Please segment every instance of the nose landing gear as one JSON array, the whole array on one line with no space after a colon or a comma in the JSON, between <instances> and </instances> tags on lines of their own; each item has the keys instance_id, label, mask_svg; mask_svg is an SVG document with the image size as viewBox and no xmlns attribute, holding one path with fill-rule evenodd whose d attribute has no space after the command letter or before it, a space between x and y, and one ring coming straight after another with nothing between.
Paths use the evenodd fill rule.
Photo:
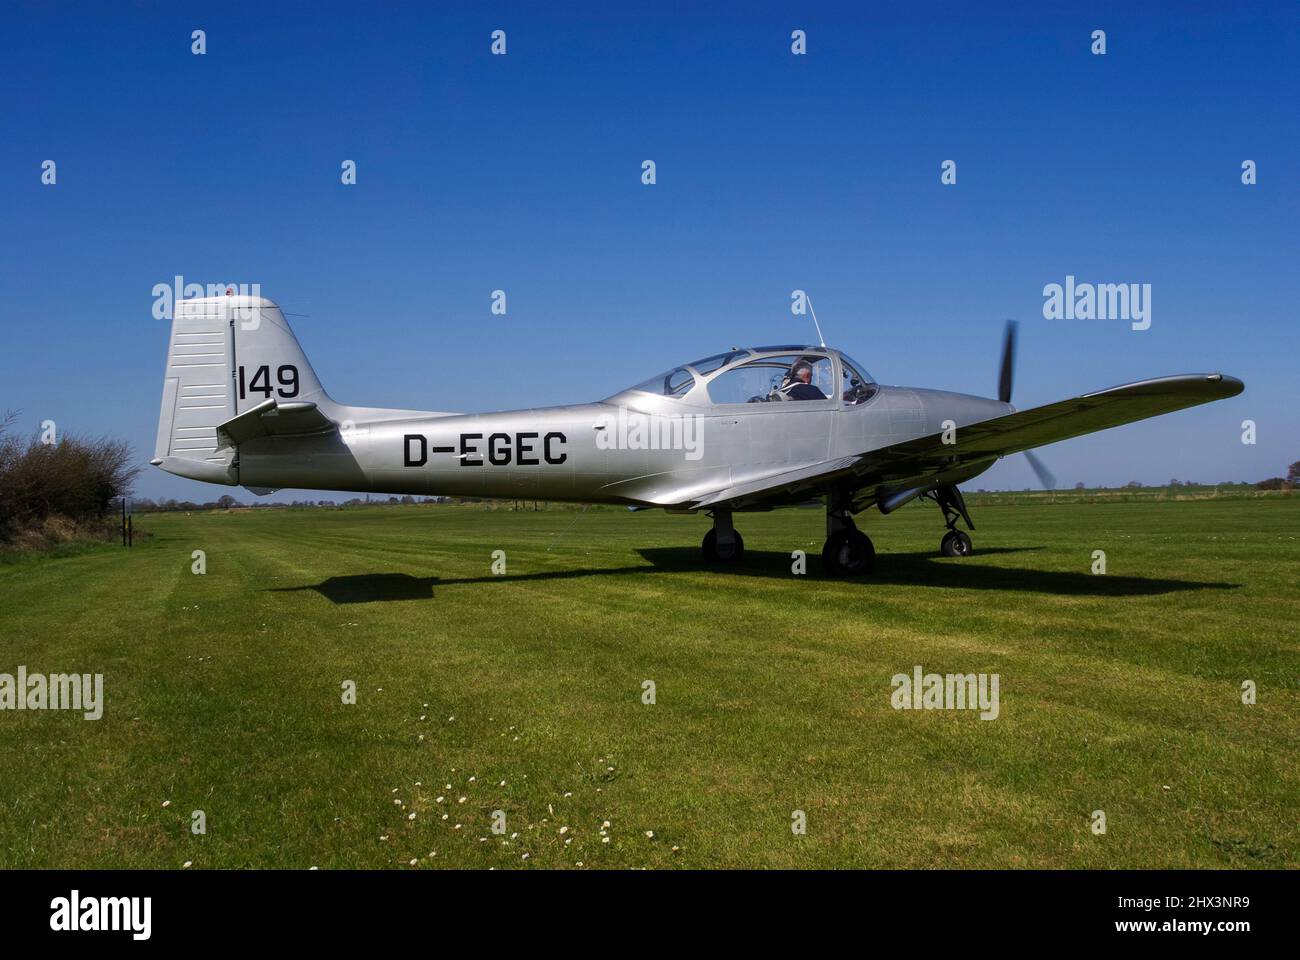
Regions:
<instances>
[{"instance_id":1,"label":"nose landing gear","mask_svg":"<svg viewBox=\"0 0 1300 960\"><path fill-rule=\"evenodd\" d=\"M973 551L973 544L968 534L955 528L957 520L962 519L970 529L974 529L961 492L955 485L942 486L921 496L935 500L943 512L945 524L949 530L941 540L940 551L943 556L955 558L969 556Z\"/></svg>"}]
</instances>

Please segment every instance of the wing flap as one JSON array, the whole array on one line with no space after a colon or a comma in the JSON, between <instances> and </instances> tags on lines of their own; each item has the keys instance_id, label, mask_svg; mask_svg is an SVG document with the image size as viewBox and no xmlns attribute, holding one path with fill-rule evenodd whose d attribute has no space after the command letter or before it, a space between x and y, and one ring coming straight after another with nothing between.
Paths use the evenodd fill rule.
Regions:
<instances>
[{"instance_id":1,"label":"wing flap","mask_svg":"<svg viewBox=\"0 0 1300 960\"><path fill-rule=\"evenodd\" d=\"M696 502L695 507L707 507L717 503L759 494L776 493L793 496L834 476L848 471L861 458L853 456L819 463L792 470L784 471L731 486L709 494Z\"/></svg>"}]
</instances>

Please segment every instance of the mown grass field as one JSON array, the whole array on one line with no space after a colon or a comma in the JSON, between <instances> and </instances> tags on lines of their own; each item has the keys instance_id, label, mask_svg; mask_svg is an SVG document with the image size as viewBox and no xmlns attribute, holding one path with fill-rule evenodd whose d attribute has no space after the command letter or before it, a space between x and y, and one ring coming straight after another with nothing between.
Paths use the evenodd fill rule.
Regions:
<instances>
[{"instance_id":1,"label":"mown grass field","mask_svg":"<svg viewBox=\"0 0 1300 960\"><path fill-rule=\"evenodd\" d=\"M403 867L775 867L1300 867L1300 499L975 505L975 557L939 559L939 511L919 505L861 519L878 547L877 576L861 583L821 579L822 513L798 509L737 518L748 548L744 566L723 572L705 569L697 549L708 520L615 510L510 513L435 506L154 515L136 518L151 538L136 545L0 566L0 671L103 672L107 705L101 721L55 712L0 712L0 867ZM1000 674L1001 715L891 709L891 677L920 663L926 671ZM807 576L790 573L794 549L809 551ZM205 811L207 835L191 834L190 813ZM792 811L806 811L807 835L792 834ZM1257 683L1258 703L1242 705L1241 683ZM1089 572L1096 549L1107 552L1107 574ZM190 572L195 549L206 551L207 575ZM505 811L506 836L490 832L493 810ZM357 704L341 703L344 680L356 681ZM506 574L492 574L493 550L506 551ZM1104 836L1089 829L1093 810L1108 818ZM643 680L655 681L656 703L642 703Z\"/></svg>"}]
</instances>

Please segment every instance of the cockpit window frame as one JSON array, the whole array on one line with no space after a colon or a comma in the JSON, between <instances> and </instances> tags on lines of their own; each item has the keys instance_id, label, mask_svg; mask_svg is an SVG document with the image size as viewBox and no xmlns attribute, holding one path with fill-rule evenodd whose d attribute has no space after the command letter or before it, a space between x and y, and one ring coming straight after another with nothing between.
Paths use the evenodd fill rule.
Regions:
<instances>
[{"instance_id":1,"label":"cockpit window frame","mask_svg":"<svg viewBox=\"0 0 1300 960\"><path fill-rule=\"evenodd\" d=\"M873 402L880 393L879 385L872 376L864 371L860 364L842 352L837 351L837 358L839 366L839 376L836 394L842 410L856 410ZM855 403L848 402L845 398L844 381L846 370L851 370L862 378L862 386L872 388L869 394L861 400Z\"/></svg>"},{"instance_id":2,"label":"cockpit window frame","mask_svg":"<svg viewBox=\"0 0 1300 960\"><path fill-rule=\"evenodd\" d=\"M695 371L697 377L708 378L725 368L749 357L755 352L748 348L737 348L716 354L682 365ZM707 368L703 365L719 359L721 362Z\"/></svg>"}]
</instances>

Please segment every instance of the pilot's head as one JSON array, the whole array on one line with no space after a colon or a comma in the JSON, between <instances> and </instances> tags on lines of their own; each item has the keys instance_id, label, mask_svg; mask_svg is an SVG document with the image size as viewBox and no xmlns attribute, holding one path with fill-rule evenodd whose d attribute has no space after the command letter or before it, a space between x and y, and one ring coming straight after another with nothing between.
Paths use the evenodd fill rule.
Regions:
<instances>
[{"instance_id":1,"label":"pilot's head","mask_svg":"<svg viewBox=\"0 0 1300 960\"><path fill-rule=\"evenodd\" d=\"M799 360L793 366L791 372L792 378L806 384L810 383L812 372L811 366L807 361Z\"/></svg>"}]
</instances>

